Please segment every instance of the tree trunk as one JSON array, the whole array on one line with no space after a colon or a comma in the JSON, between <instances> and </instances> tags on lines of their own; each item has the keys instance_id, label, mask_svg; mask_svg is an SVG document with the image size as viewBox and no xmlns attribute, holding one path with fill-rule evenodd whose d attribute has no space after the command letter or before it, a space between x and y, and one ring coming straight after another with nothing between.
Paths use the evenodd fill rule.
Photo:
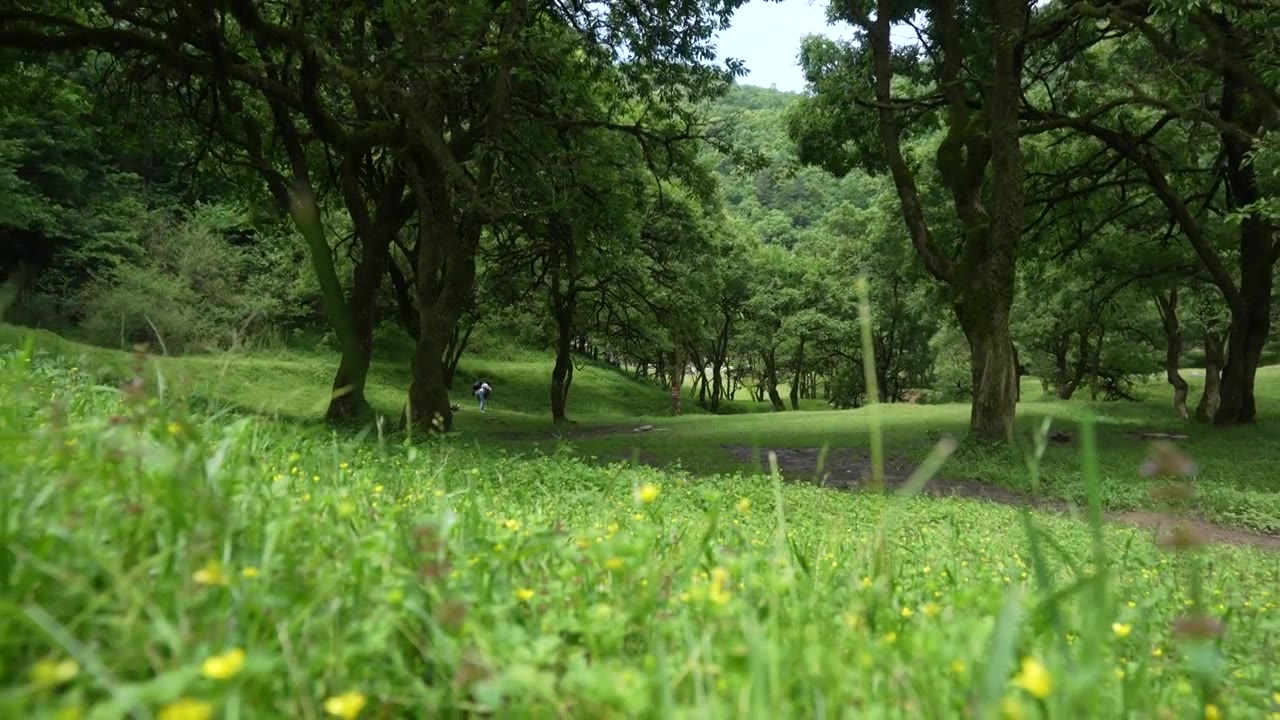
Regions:
<instances>
[{"instance_id":1,"label":"tree trunk","mask_svg":"<svg viewBox=\"0 0 1280 720\"><path fill-rule=\"evenodd\" d=\"M718 412L724 395L722 360L718 357L712 362L712 390L710 398L710 410L714 413Z\"/></svg>"},{"instance_id":2,"label":"tree trunk","mask_svg":"<svg viewBox=\"0 0 1280 720\"><path fill-rule=\"evenodd\" d=\"M800 410L800 401L801 387L803 380L803 368L805 339L801 338L798 345L795 371L794 372L789 394L789 398L792 409L796 411Z\"/></svg>"},{"instance_id":3,"label":"tree trunk","mask_svg":"<svg viewBox=\"0 0 1280 720\"><path fill-rule=\"evenodd\" d=\"M574 368L572 357L570 340L571 326L570 314L557 312L557 322L558 330L556 348L556 358L551 380L551 408L554 423L566 422L567 398Z\"/></svg>"},{"instance_id":4,"label":"tree trunk","mask_svg":"<svg viewBox=\"0 0 1280 720\"><path fill-rule=\"evenodd\" d=\"M470 318L468 322L461 320L455 323L454 329L450 337L450 341L442 358L446 387L452 390L456 377L456 373L460 362L475 326L474 318Z\"/></svg>"},{"instance_id":5,"label":"tree trunk","mask_svg":"<svg viewBox=\"0 0 1280 720\"><path fill-rule=\"evenodd\" d=\"M322 297L328 320L338 338L341 350L340 368L335 379L335 388L330 400L327 416L332 419L350 420L369 417L373 414L363 393L368 366L368 351L362 348L350 307L338 281L331 251L327 242L317 206L309 186L301 186L288 207L296 226L308 243L314 271L322 291Z\"/></svg>"},{"instance_id":6,"label":"tree trunk","mask_svg":"<svg viewBox=\"0 0 1280 720\"><path fill-rule=\"evenodd\" d=\"M673 416L678 416L682 414L682 388L684 373L684 361L679 355L679 350L673 350L671 356L671 376L670 381L671 403L672 412Z\"/></svg>"},{"instance_id":7,"label":"tree trunk","mask_svg":"<svg viewBox=\"0 0 1280 720\"><path fill-rule=\"evenodd\" d=\"M1098 396L1099 386L1099 381L1101 373L1101 357L1106 331L1105 327L1099 328L1099 334L1096 347L1093 354L1092 358L1090 378L1090 386L1091 400L1096 401Z\"/></svg>"},{"instance_id":8,"label":"tree trunk","mask_svg":"<svg viewBox=\"0 0 1280 720\"><path fill-rule=\"evenodd\" d=\"M459 218L445 184L443 169L429 162L422 162L413 187L419 203L419 241L418 266L415 280L420 318L419 337L413 358L407 421L415 427L428 432L448 432L452 430L453 419L443 359L462 311L471 295L475 280L475 257L481 226L472 220Z\"/></svg>"},{"instance_id":9,"label":"tree trunk","mask_svg":"<svg viewBox=\"0 0 1280 720\"><path fill-rule=\"evenodd\" d=\"M785 410L785 406L777 390L778 381L776 364L774 351L770 350L764 357L765 371L764 387L774 411L781 411Z\"/></svg>"},{"instance_id":10,"label":"tree trunk","mask_svg":"<svg viewBox=\"0 0 1280 720\"><path fill-rule=\"evenodd\" d=\"M990 441L1006 442L1012 439L1017 395L1017 374L1009 323L1008 309L1011 298L991 298L992 302L968 305L957 305L956 312L969 345L971 354L973 395L971 408L970 431L979 438Z\"/></svg>"},{"instance_id":11,"label":"tree trunk","mask_svg":"<svg viewBox=\"0 0 1280 720\"><path fill-rule=\"evenodd\" d=\"M1221 370L1223 363L1223 342L1221 336L1214 332L1206 332L1204 339L1205 362L1204 377L1204 386L1202 394L1196 409L1196 419L1202 422L1208 422L1213 419L1220 404Z\"/></svg>"},{"instance_id":12,"label":"tree trunk","mask_svg":"<svg viewBox=\"0 0 1280 720\"><path fill-rule=\"evenodd\" d=\"M1269 301L1249 304L1245 313L1233 312L1228 334L1226 353L1226 363L1221 376L1220 402L1214 417L1214 426L1222 427L1253 423L1256 417L1255 378L1261 359L1261 354L1269 333Z\"/></svg>"},{"instance_id":13,"label":"tree trunk","mask_svg":"<svg viewBox=\"0 0 1280 720\"><path fill-rule=\"evenodd\" d=\"M1165 356L1165 368L1167 380L1173 389L1173 405L1176 416L1181 419L1186 419L1190 416L1187 405L1188 385L1180 373L1180 360L1183 349L1183 341L1178 314L1178 299L1177 288L1172 288L1167 295L1159 294L1155 296L1156 305L1161 319L1166 341Z\"/></svg>"},{"instance_id":14,"label":"tree trunk","mask_svg":"<svg viewBox=\"0 0 1280 720\"><path fill-rule=\"evenodd\" d=\"M354 270L352 290L348 296L356 353L343 353L332 386L332 394L325 416L329 421L340 422L359 421L371 417L373 412L364 394L373 352L373 334L377 319L376 298L385 270L390 238L367 237L362 240L361 257Z\"/></svg>"}]
</instances>

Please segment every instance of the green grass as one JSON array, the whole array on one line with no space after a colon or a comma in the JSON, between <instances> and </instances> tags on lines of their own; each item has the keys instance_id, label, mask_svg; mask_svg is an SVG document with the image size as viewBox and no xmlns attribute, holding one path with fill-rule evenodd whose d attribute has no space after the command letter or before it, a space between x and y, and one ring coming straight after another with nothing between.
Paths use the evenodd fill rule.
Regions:
<instances>
[{"instance_id":1,"label":"green grass","mask_svg":"<svg viewBox=\"0 0 1280 720\"><path fill-rule=\"evenodd\" d=\"M579 424L556 429L548 418L550 356L532 351L490 348L491 357L465 358L458 375L457 426L462 442L524 455L551 454L563 445L582 457L608 462L639 457L650 464L673 464L702 475L753 469L725 450L726 446L753 446L766 449L824 447L869 451L872 414L878 412L889 456L919 460L941 436L964 434L970 410L966 404L898 405L848 411L822 410L822 401L805 401L804 412L767 413L768 404L739 399L732 414L710 418L686 396L687 417L671 418L667 391L606 365L585 362L575 374L569 413ZM1173 417L1167 384L1155 379L1135 389L1142 402L1087 402L1084 390L1070 403L1045 395L1034 378L1023 379L1017 444L1010 448L964 447L941 471L948 477L974 479L1022 492L1031 492L1025 465L1031 435L1046 416L1068 433L1085 417L1098 418L1102 504L1109 512L1156 508L1147 483L1137 472L1151 445L1136 434L1151 429L1176 431L1190 436L1183 446L1199 466L1195 498L1175 503L1174 510L1218 523L1271 534L1280 534L1280 479L1272 469L1280 465L1280 366L1262 369L1258 379L1259 424L1223 431ZM330 352L296 352L162 358L155 361L175 394L193 393L242 410L311 424L322 418L336 360ZM1040 495L1083 504L1086 498L1076 444L1051 444L1041 459ZM49 333L36 332L37 347L72 358L85 368L112 368L100 378L119 378L132 362L131 355L72 343ZM376 362L370 374L369 397L379 411L393 418L399 414L410 378L408 362ZM495 412L479 415L468 395L469 383L481 376L495 385ZM0 344L18 344L29 331L0 324ZM381 357L405 356L408 348L389 345L378 349ZM638 434L629 431L640 424L655 424L661 432ZM1187 372L1193 399L1199 396L1198 378Z\"/></svg>"},{"instance_id":2,"label":"green grass","mask_svg":"<svg viewBox=\"0 0 1280 720\"><path fill-rule=\"evenodd\" d=\"M1267 717L1280 713L1275 658L1280 560L1259 550L1224 546L1177 554L1158 549L1145 532L965 501L854 495L752 475L701 477L621 464L588 464L566 453L528 459L457 440L410 445L375 436L342 437L315 425L263 418L205 404L193 411L172 391L161 401L152 367L145 393L133 400L101 384L81 359L5 353L0 360L0 717L347 717L362 700L362 717L961 717ZM815 427L832 439L853 434L835 416L865 430L864 415L805 413L768 418L771 432L806 443ZM243 383L226 398L256 397L255 383L307 375L260 359L228 362L222 376ZM884 419L891 440L909 428L961 422L954 407L896 409ZM1223 620L1226 632L1203 641L1173 632L1178 620L1199 612ZM689 447L710 439L724 419L690 418L668 433ZM185 359L169 369L219 367L213 360ZM1100 501L1101 478L1091 472L1088 497Z\"/></svg>"}]
</instances>

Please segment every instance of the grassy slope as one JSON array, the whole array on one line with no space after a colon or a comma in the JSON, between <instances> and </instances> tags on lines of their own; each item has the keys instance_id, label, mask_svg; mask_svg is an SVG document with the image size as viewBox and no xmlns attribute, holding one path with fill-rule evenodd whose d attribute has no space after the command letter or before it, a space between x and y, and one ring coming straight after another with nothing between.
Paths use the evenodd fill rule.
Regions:
<instances>
[{"instance_id":1,"label":"grassy slope","mask_svg":"<svg viewBox=\"0 0 1280 720\"><path fill-rule=\"evenodd\" d=\"M889 454L919 460L942 435L963 433L968 417L968 405L898 405L875 409L764 414L765 405L740 400L733 404L742 414L708 417L687 401L691 414L681 418L664 417L670 399L665 391L609 367L587 363L575 375L569 413L582 424L562 431L553 428L547 415L549 358L534 352L506 352L495 358L465 358L459 373L461 411L456 422L463 438L515 452L549 452L564 441L583 454L612 460L631 458L638 453L651 462L676 463L699 474L744 469L723 447L737 445L768 449L830 446L864 451L869 447L872 416L877 412ZM1138 388L1144 403L1063 402L1043 397L1037 382L1025 379L1019 417L1020 445L1006 450L967 448L947 462L943 475L980 479L1017 490L1030 491L1025 462L1026 440L1045 417L1054 418L1055 426L1072 432L1081 418L1093 413L1099 420L1104 506L1111 511L1151 508L1148 486L1136 473L1150 446L1134 433L1146 429L1175 430L1191 436L1184 446L1200 467L1196 498L1179 509L1221 523L1280 534L1280 481L1271 469L1280 465L1280 368L1265 368L1258 378L1260 421L1256 427L1220 431L1172 418L1167 387L1160 381ZM157 364L171 381L216 400L253 411L300 420L315 420L324 410L334 359L328 352L162 359ZM1076 445L1050 445L1042 461L1042 493L1054 498L1085 501ZM370 377L369 397L380 411L395 416L409 380L408 365L376 363ZM126 366L128 355L71 343L47 333L37 333L39 345L72 357L84 357L90 366ZM495 385L496 413L476 413L465 393L472 379L483 376ZM25 331L0 324L0 343L17 343ZM636 434L625 431L641 423L655 423L663 432ZM598 426L620 426L617 433L605 434L591 429ZM404 348L386 348L382 355L405 355ZM818 400L805 407L823 407Z\"/></svg>"},{"instance_id":2,"label":"grassy slope","mask_svg":"<svg viewBox=\"0 0 1280 720\"><path fill-rule=\"evenodd\" d=\"M502 717L960 717L967 711L1009 717L1263 717L1280 709L1267 659L1275 636L1280 569L1275 556L1246 548L1210 547L1199 562L1157 550L1145 533L1111 526L1096 547L1088 526L1056 517L1036 517L1037 537L1054 541L1047 558L1032 553L1012 508L955 500L888 501L747 476L701 479L618 464L596 468L566 457L519 460L442 443L411 447L335 437L317 426L186 412L174 401L126 406L71 362L45 358L26 368L0 353L0 638L0 717L144 716L180 701L220 717L317 717L357 698L368 704L362 717L458 717L477 712ZM1172 633L1172 623L1195 604L1228 621L1220 656ZM221 378L239 377L246 397L306 376L289 363L236 360ZM802 441L807 421L840 438L865 415L767 417L777 431ZM956 409L901 409L886 414L892 426L961 422ZM688 446L713 423L679 422ZM244 650L245 663L204 664L230 649ZM214 369L214 362L183 360L169 371ZM873 552L876 527L889 539L884 555ZM1101 581L1071 586L1099 569Z\"/></svg>"}]
</instances>

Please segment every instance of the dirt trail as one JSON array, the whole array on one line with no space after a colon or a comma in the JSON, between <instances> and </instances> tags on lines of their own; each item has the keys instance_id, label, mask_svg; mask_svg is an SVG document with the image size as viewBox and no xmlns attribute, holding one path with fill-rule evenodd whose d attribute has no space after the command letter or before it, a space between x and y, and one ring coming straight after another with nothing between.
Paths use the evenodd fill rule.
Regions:
<instances>
[{"instance_id":1,"label":"dirt trail","mask_svg":"<svg viewBox=\"0 0 1280 720\"><path fill-rule=\"evenodd\" d=\"M865 455L846 449L829 450L823 460L820 478L818 465L820 450L813 448L800 449L774 449L779 469L785 478L796 481L810 479L831 487L854 491L864 488L871 473L870 459ZM1280 536L1267 535L1229 527L1177 515L1148 511L1108 512L1107 520L1149 529L1158 534L1169 531L1179 525L1213 542L1250 546L1270 551L1280 551ZM1056 512L1067 512L1068 503L1037 498L976 480L933 477L923 493L933 496L953 496ZM885 464L885 482L891 489L905 484L915 466L896 458L889 458ZM768 471L768 450L760 450L745 446L723 446L736 459L749 465L759 460L762 470Z\"/></svg>"}]
</instances>

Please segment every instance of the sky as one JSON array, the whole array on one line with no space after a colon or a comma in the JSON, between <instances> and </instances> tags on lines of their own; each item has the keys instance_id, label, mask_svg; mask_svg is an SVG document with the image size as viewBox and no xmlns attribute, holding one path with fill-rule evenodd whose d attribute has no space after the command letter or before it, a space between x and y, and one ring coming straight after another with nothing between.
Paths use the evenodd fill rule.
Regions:
<instances>
[{"instance_id":1,"label":"sky","mask_svg":"<svg viewBox=\"0 0 1280 720\"><path fill-rule=\"evenodd\" d=\"M774 85L780 90L798 92L804 89L805 83L798 61L800 39L807 34L822 34L846 38L850 33L849 25L828 26L826 19L827 0L784 0L777 2L751 0L734 13L730 28L719 35L717 48L720 59L735 58L745 61L748 73L739 83L767 87Z\"/></svg>"}]
</instances>

